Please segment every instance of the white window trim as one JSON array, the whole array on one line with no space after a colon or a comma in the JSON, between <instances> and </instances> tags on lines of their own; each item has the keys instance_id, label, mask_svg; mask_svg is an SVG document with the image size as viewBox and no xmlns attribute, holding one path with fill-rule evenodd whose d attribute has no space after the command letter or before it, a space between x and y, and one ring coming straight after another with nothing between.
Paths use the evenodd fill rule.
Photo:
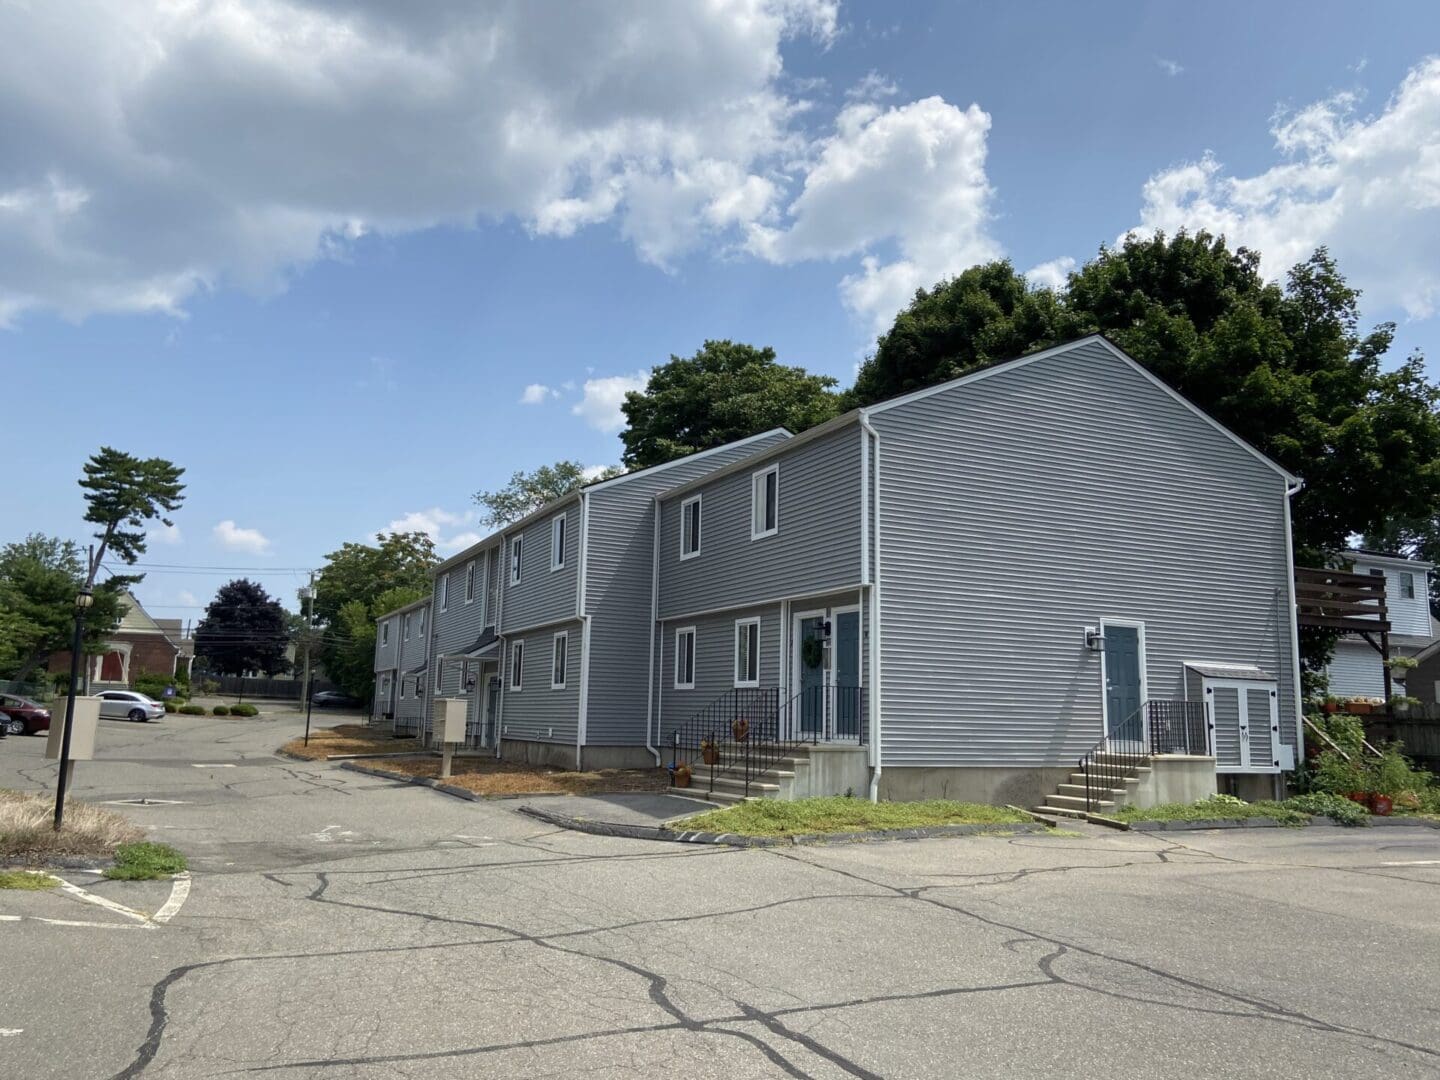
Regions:
<instances>
[{"instance_id":1,"label":"white window trim","mask_svg":"<svg viewBox=\"0 0 1440 1080\"><path fill-rule=\"evenodd\" d=\"M734 688L757 688L760 684L760 642L762 621L760 617L748 617L735 620L734 649ZM741 651L739 647L743 636L751 625L755 627L755 642L750 654L755 670L755 676L753 680L746 678L741 669Z\"/></svg>"},{"instance_id":2,"label":"white window trim","mask_svg":"<svg viewBox=\"0 0 1440 1080\"><path fill-rule=\"evenodd\" d=\"M449 577L448 572L441 575L439 579L439 611L443 613L448 610L448 583Z\"/></svg>"},{"instance_id":3,"label":"white window trim","mask_svg":"<svg viewBox=\"0 0 1440 1080\"><path fill-rule=\"evenodd\" d=\"M419 612L419 633L422 638L425 634L428 608L422 607Z\"/></svg>"},{"instance_id":4,"label":"white window trim","mask_svg":"<svg viewBox=\"0 0 1440 1080\"><path fill-rule=\"evenodd\" d=\"M1399 590L1401 599L1415 599L1416 595L1415 582L1415 575L1411 572L1402 571L1399 575Z\"/></svg>"},{"instance_id":5,"label":"white window trim","mask_svg":"<svg viewBox=\"0 0 1440 1080\"><path fill-rule=\"evenodd\" d=\"M550 689L555 690L562 690L566 688L568 676L568 631L563 631L554 634L552 640L552 671ZM562 677L558 683L555 679L555 670L556 648L563 639L565 643Z\"/></svg>"},{"instance_id":6,"label":"white window trim","mask_svg":"<svg viewBox=\"0 0 1440 1080\"><path fill-rule=\"evenodd\" d=\"M778 478L779 464L777 463L752 474L751 481L752 504L751 509L751 540L756 540L778 534L779 516L779 482ZM773 474L776 478L775 483L775 524L769 529L757 529L757 524L762 518L760 511L764 504L765 477Z\"/></svg>"},{"instance_id":7,"label":"white window trim","mask_svg":"<svg viewBox=\"0 0 1440 1080\"><path fill-rule=\"evenodd\" d=\"M510 563L509 575L510 585L515 586L520 585L523 574L523 532L511 538L509 553Z\"/></svg>"},{"instance_id":8,"label":"white window trim","mask_svg":"<svg viewBox=\"0 0 1440 1080\"><path fill-rule=\"evenodd\" d=\"M402 637L402 641L408 641L410 638L410 617L408 613L401 616Z\"/></svg>"},{"instance_id":9,"label":"white window trim","mask_svg":"<svg viewBox=\"0 0 1440 1080\"><path fill-rule=\"evenodd\" d=\"M476 561L472 559L466 565L466 575L464 603L467 605L473 603L476 597L475 583L476 573Z\"/></svg>"},{"instance_id":10,"label":"white window trim","mask_svg":"<svg viewBox=\"0 0 1440 1080\"><path fill-rule=\"evenodd\" d=\"M523 692L523 669L525 642L523 639L511 642L510 668L507 681L508 689L513 693Z\"/></svg>"},{"instance_id":11,"label":"white window trim","mask_svg":"<svg viewBox=\"0 0 1440 1080\"><path fill-rule=\"evenodd\" d=\"M695 689L696 650L696 626L676 628L675 634L673 683L676 690L691 690ZM690 638L690 682L681 682L681 660L680 643L682 638L688 634Z\"/></svg>"},{"instance_id":12,"label":"white window trim","mask_svg":"<svg viewBox=\"0 0 1440 1080\"><path fill-rule=\"evenodd\" d=\"M682 561L698 557L703 545L703 506L701 495L697 494L683 500L681 504L680 535L680 550L679 557ZM686 552L686 533L689 520L689 508L692 504L700 508L699 519L701 532L695 550Z\"/></svg>"},{"instance_id":13,"label":"white window trim","mask_svg":"<svg viewBox=\"0 0 1440 1080\"><path fill-rule=\"evenodd\" d=\"M564 545L566 538L564 534L568 532L567 515L562 513L551 520L550 560L550 569L552 573L565 568Z\"/></svg>"}]
</instances>

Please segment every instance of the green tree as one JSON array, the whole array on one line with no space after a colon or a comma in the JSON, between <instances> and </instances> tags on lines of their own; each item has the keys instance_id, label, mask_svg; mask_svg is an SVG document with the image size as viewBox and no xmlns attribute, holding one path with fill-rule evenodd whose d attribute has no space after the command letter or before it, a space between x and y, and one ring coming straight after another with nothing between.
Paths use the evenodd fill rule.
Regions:
<instances>
[{"instance_id":1,"label":"green tree","mask_svg":"<svg viewBox=\"0 0 1440 1080\"><path fill-rule=\"evenodd\" d=\"M22 682L46 663L52 654L68 649L73 638L75 599L85 582L87 569L81 551L73 542L34 533L23 540L0 547L0 675ZM137 579L117 576L108 580L95 591L93 604L87 613L85 643L87 651L99 649L127 611L121 600L123 589Z\"/></svg>"},{"instance_id":2,"label":"green tree","mask_svg":"<svg viewBox=\"0 0 1440 1080\"><path fill-rule=\"evenodd\" d=\"M279 602L270 596L262 586L247 579L236 579L221 586L195 631L195 651L197 659L203 660L208 671L239 676L249 670L259 670L270 676L282 673L290 667L286 654L290 639L287 614Z\"/></svg>"},{"instance_id":3,"label":"green tree","mask_svg":"<svg viewBox=\"0 0 1440 1080\"><path fill-rule=\"evenodd\" d=\"M370 701L374 691L374 665L376 620L381 615L407 605L429 594L429 588L399 587L384 592L369 606L359 601L351 601L342 606L330 630L327 650L326 674L337 686L364 701Z\"/></svg>"},{"instance_id":4,"label":"green tree","mask_svg":"<svg viewBox=\"0 0 1440 1080\"><path fill-rule=\"evenodd\" d=\"M625 448L622 458L626 468L645 468L781 426L797 433L836 416L842 403L833 390L836 379L777 363L774 350L723 340L710 340L692 357L671 356L669 362L653 369L644 391L628 393L622 408L628 424L620 436Z\"/></svg>"},{"instance_id":5,"label":"green tree","mask_svg":"<svg viewBox=\"0 0 1440 1080\"><path fill-rule=\"evenodd\" d=\"M473 497L474 501L486 510L483 523L492 527L502 527L520 519L533 511L590 483L620 475L624 471L617 466L608 466L595 476L586 478L583 463L573 460L561 460L552 465L542 466L530 472L516 471L504 488L492 491L478 491Z\"/></svg>"},{"instance_id":6,"label":"green tree","mask_svg":"<svg viewBox=\"0 0 1440 1080\"><path fill-rule=\"evenodd\" d=\"M148 521L158 519L168 527L174 524L166 515L179 509L183 502L184 485L179 481L185 470L162 458L141 459L109 447L104 447L83 466L84 478L78 482L86 492L87 512L84 519L101 527L94 535L100 543L95 556L95 566L109 553L130 565L147 550L145 526ZM94 571L92 567L89 578L93 583Z\"/></svg>"}]
</instances>

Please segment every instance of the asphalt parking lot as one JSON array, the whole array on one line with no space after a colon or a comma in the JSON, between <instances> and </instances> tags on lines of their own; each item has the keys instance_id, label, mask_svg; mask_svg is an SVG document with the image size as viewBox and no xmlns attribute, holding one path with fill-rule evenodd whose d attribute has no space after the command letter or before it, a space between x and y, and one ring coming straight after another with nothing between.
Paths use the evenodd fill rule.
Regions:
<instances>
[{"instance_id":1,"label":"asphalt parking lot","mask_svg":"<svg viewBox=\"0 0 1440 1080\"><path fill-rule=\"evenodd\" d=\"M563 832L517 813L514 801L478 803L271 753L300 726L294 714L253 720L173 716L156 725L103 724L97 760L77 766L75 797L113 804L191 857L189 892L164 923L137 921L70 894L0 894L0 1010L0 1076L9 1077L647 1077L1348 1077L1440 1075L1439 831L1412 828L969 838L773 850L691 847ZM40 791L54 781L39 738L0 743L0 786ZM170 883L104 883L76 877L78 887L146 915L170 903Z\"/></svg>"}]
</instances>

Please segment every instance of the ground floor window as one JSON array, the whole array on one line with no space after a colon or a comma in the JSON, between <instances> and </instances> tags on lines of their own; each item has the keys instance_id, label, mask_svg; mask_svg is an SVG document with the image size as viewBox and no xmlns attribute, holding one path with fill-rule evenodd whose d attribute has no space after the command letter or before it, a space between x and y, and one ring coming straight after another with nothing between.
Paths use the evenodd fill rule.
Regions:
<instances>
[{"instance_id":1,"label":"ground floor window","mask_svg":"<svg viewBox=\"0 0 1440 1080\"><path fill-rule=\"evenodd\" d=\"M515 692L523 691L523 677L524 641L515 641L512 645L510 672L510 689Z\"/></svg>"},{"instance_id":2,"label":"ground floor window","mask_svg":"<svg viewBox=\"0 0 1440 1080\"><path fill-rule=\"evenodd\" d=\"M561 632L554 635L552 659L552 676L551 689L564 689L566 685L568 650L568 632Z\"/></svg>"},{"instance_id":3,"label":"ground floor window","mask_svg":"<svg viewBox=\"0 0 1440 1080\"><path fill-rule=\"evenodd\" d=\"M761 620L757 618L738 619L735 624L735 652L734 685L738 688L759 686L760 678L759 666L760 654L760 630Z\"/></svg>"}]
</instances>

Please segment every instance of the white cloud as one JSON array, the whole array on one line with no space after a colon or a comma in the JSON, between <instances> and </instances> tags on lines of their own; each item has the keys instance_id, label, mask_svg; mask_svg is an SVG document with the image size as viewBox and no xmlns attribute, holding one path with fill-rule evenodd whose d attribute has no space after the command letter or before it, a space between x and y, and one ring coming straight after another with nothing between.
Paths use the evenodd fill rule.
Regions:
<instances>
[{"instance_id":1,"label":"white cloud","mask_svg":"<svg viewBox=\"0 0 1440 1080\"><path fill-rule=\"evenodd\" d=\"M585 481L590 482L599 479L609 467L605 465L592 465L586 466L582 469L582 475Z\"/></svg>"},{"instance_id":2,"label":"white cloud","mask_svg":"<svg viewBox=\"0 0 1440 1080\"><path fill-rule=\"evenodd\" d=\"M543 384L533 383L525 387L519 400L519 404L532 405L541 404L551 399L559 396L559 391Z\"/></svg>"},{"instance_id":3,"label":"white cloud","mask_svg":"<svg viewBox=\"0 0 1440 1080\"><path fill-rule=\"evenodd\" d=\"M991 191L985 173L986 143L991 118L975 104L963 110L936 96L885 110L872 103L854 103L840 111L834 134L820 144L819 153L805 175L802 191L788 207L786 225L752 225L748 247L759 256L780 263L861 255L860 269L840 282L843 301L880 333L916 291L978 262L997 257L1002 249L989 234Z\"/></svg>"},{"instance_id":4,"label":"white cloud","mask_svg":"<svg viewBox=\"0 0 1440 1080\"><path fill-rule=\"evenodd\" d=\"M591 427L606 433L615 433L624 427L625 419L621 409L626 393L633 391L642 391L648 383L649 373L641 371L631 375L622 375L587 379L583 385L583 397L572 409L572 413L583 418Z\"/></svg>"},{"instance_id":5,"label":"white cloud","mask_svg":"<svg viewBox=\"0 0 1440 1080\"><path fill-rule=\"evenodd\" d=\"M201 605L198 598L191 590L182 589L177 592L177 601L181 607L197 607Z\"/></svg>"},{"instance_id":6,"label":"white cloud","mask_svg":"<svg viewBox=\"0 0 1440 1080\"><path fill-rule=\"evenodd\" d=\"M456 527L469 524L472 519L468 515L447 511L437 506L428 509L409 512L389 522L383 531L388 533L409 532L420 532L429 536L439 550L445 553L452 553L480 541L485 534L466 529L456 532L452 532Z\"/></svg>"},{"instance_id":7,"label":"white cloud","mask_svg":"<svg viewBox=\"0 0 1440 1080\"><path fill-rule=\"evenodd\" d=\"M576 5L548 0L520 4L333 2L329 0L244 0L155 4L94 0L80 19L66 4L0 4L0 129L6 132L4 167L0 172L0 324L36 307L78 317L105 311L181 312L194 293L234 285L261 291L282 288L289 273L316 259L343 257L362 236L513 219L539 234L562 236L612 219L645 259L663 265L773 212L785 164L805 149L795 122L808 105L785 78L782 49L799 36L827 45L837 33L837 0L729 0L687 5L634 0Z\"/></svg>"},{"instance_id":8,"label":"white cloud","mask_svg":"<svg viewBox=\"0 0 1440 1080\"><path fill-rule=\"evenodd\" d=\"M255 554L265 554L270 550L271 542L258 529L238 527L235 521L228 519L220 522L214 526L212 532L215 539L225 548Z\"/></svg>"},{"instance_id":9,"label":"white cloud","mask_svg":"<svg viewBox=\"0 0 1440 1080\"><path fill-rule=\"evenodd\" d=\"M878 71L871 70L857 83L846 91L846 100L857 101L872 101L896 95L899 91L895 81L882 75Z\"/></svg>"},{"instance_id":10,"label":"white cloud","mask_svg":"<svg viewBox=\"0 0 1440 1080\"><path fill-rule=\"evenodd\" d=\"M1169 76L1175 77L1183 73L1186 69L1179 63L1175 60L1156 56L1155 61L1157 66Z\"/></svg>"},{"instance_id":11,"label":"white cloud","mask_svg":"<svg viewBox=\"0 0 1440 1080\"><path fill-rule=\"evenodd\" d=\"M168 546L178 545L182 542L183 538L180 528L175 525L167 525L160 523L146 531L145 535L148 544L162 544Z\"/></svg>"},{"instance_id":12,"label":"white cloud","mask_svg":"<svg viewBox=\"0 0 1440 1080\"><path fill-rule=\"evenodd\" d=\"M1024 272L1030 285L1057 290L1062 289L1066 284L1068 274L1076 267L1076 260L1069 256L1062 256L1039 264Z\"/></svg>"},{"instance_id":13,"label":"white cloud","mask_svg":"<svg viewBox=\"0 0 1440 1080\"><path fill-rule=\"evenodd\" d=\"M1204 228L1262 253L1264 274L1277 278L1320 245L1328 245L1350 282L1364 290L1368 303L1401 307L1413 318L1429 317L1440 302L1440 265L1433 256L1440 244L1440 58L1431 58L1412 69L1378 114L1358 116L1356 95L1343 93L1272 120L1271 132L1283 161L1249 178L1229 176L1211 154L1157 173L1144 186L1140 230Z\"/></svg>"}]
</instances>

